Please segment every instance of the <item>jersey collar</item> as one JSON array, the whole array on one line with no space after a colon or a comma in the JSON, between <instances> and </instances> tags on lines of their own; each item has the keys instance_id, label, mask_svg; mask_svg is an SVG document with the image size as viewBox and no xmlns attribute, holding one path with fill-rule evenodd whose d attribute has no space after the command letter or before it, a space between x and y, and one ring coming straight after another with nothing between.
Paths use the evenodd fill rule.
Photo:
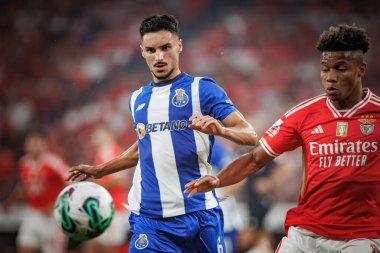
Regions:
<instances>
[{"instance_id":1,"label":"jersey collar","mask_svg":"<svg viewBox=\"0 0 380 253\"><path fill-rule=\"evenodd\" d=\"M177 75L177 76L170 80L164 82L156 83L153 81L151 83L152 86L156 87L160 87L168 85L173 83L184 77L186 74L185 72L181 72L181 73Z\"/></svg>"},{"instance_id":2,"label":"jersey collar","mask_svg":"<svg viewBox=\"0 0 380 253\"><path fill-rule=\"evenodd\" d=\"M339 118L344 117L349 118L355 114L359 109L363 107L368 103L372 96L372 92L367 88L364 88L363 90L366 95L365 97L354 106L343 114L343 115L334 107L330 99L328 97L326 101L327 106L331 111L334 117L335 118Z\"/></svg>"}]
</instances>

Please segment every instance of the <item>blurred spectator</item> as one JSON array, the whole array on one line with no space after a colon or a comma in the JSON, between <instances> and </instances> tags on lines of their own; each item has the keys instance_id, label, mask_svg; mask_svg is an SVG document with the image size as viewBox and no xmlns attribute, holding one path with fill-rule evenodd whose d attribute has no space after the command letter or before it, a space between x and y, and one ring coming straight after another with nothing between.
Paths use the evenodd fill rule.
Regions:
<instances>
[{"instance_id":1,"label":"blurred spectator","mask_svg":"<svg viewBox=\"0 0 380 253\"><path fill-rule=\"evenodd\" d=\"M226 253L235 253L239 252L238 243L238 239L239 231L244 227L243 223L243 219L237 206L236 200L234 195L239 192L244 183L244 182L238 184L220 189L217 190L218 198L219 196L220 205L223 211L224 219L224 238L226 246ZM224 168L225 165L232 161L233 156L232 154L225 145L226 145L221 138L215 138L215 142L212 151L211 156L210 163L217 172Z\"/></svg>"},{"instance_id":2,"label":"blurred spectator","mask_svg":"<svg viewBox=\"0 0 380 253\"><path fill-rule=\"evenodd\" d=\"M53 215L53 210L56 197L66 184L64 180L67 175L67 166L60 157L47 150L48 140L47 131L40 127L36 127L28 131L25 140L25 155L20 161L19 171L20 175L20 180L14 191L4 204L5 211L10 211L14 203L24 197L27 204L27 211L22 219L17 238L17 247L19 253L30 253L34 252L51 253L62 253L66 251L66 238L55 222Z\"/></svg>"},{"instance_id":3,"label":"blurred spectator","mask_svg":"<svg viewBox=\"0 0 380 253\"><path fill-rule=\"evenodd\" d=\"M103 186L108 190L112 197L115 205L115 212L114 217L110 226L102 235L91 240L85 242L83 252L90 253L109 253L124 252L128 249L122 246L126 244L129 231L129 221L128 223L129 212L123 207L122 203L128 203L127 198L128 192L132 183L133 174L134 170L125 170L115 174L111 174L95 181ZM114 158L121 154L123 150L116 141L114 136L110 129L104 124L99 124L94 129L92 135L92 142L95 148L95 164L101 164Z\"/></svg>"}]
</instances>

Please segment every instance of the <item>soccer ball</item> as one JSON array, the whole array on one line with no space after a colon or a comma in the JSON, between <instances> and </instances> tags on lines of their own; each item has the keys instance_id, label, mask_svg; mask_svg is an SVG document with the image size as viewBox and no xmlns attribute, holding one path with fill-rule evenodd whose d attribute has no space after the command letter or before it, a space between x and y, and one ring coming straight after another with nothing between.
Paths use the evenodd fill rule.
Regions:
<instances>
[{"instance_id":1,"label":"soccer ball","mask_svg":"<svg viewBox=\"0 0 380 253\"><path fill-rule=\"evenodd\" d=\"M54 217L57 224L67 236L76 240L86 240L96 237L104 232L110 224L113 218L114 212L114 205L112 197L104 187L92 182L79 182L67 186L61 191L56 200L54 208Z\"/></svg>"}]
</instances>

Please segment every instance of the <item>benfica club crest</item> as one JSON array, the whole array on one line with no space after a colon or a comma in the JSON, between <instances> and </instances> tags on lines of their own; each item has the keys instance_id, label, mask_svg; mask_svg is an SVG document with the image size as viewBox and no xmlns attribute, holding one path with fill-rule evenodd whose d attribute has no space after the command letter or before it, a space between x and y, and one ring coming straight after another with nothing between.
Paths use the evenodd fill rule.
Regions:
<instances>
[{"instance_id":1,"label":"benfica club crest","mask_svg":"<svg viewBox=\"0 0 380 253\"><path fill-rule=\"evenodd\" d=\"M361 121L362 123L360 126L361 132L366 135L368 135L372 133L373 133L374 129L374 124L371 124L376 120L374 119L359 119L360 123Z\"/></svg>"}]
</instances>

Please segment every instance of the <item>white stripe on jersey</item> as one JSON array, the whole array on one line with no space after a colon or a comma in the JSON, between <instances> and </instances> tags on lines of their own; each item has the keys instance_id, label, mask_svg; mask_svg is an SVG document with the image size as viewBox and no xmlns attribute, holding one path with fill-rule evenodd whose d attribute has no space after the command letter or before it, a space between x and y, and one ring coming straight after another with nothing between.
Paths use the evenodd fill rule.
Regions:
<instances>
[{"instance_id":1,"label":"white stripe on jersey","mask_svg":"<svg viewBox=\"0 0 380 253\"><path fill-rule=\"evenodd\" d=\"M261 138L259 141L260 144L267 154L275 158L276 157L280 155L280 154L277 153L273 151L273 150L268 144L265 139Z\"/></svg>"},{"instance_id":2,"label":"white stripe on jersey","mask_svg":"<svg viewBox=\"0 0 380 253\"><path fill-rule=\"evenodd\" d=\"M380 102L380 97L376 95L373 93L372 94L372 95L371 99L378 100L376 101Z\"/></svg>"},{"instance_id":3,"label":"white stripe on jersey","mask_svg":"<svg viewBox=\"0 0 380 253\"><path fill-rule=\"evenodd\" d=\"M299 104L291 109L287 112L285 114L286 119L288 117L292 114L318 101L322 99L324 99L327 97L324 95L320 95L318 96L313 98Z\"/></svg>"},{"instance_id":4,"label":"white stripe on jersey","mask_svg":"<svg viewBox=\"0 0 380 253\"><path fill-rule=\"evenodd\" d=\"M130 106L133 119L135 118L135 114L134 107L136 99L141 92L142 92L143 88L141 87L140 89L132 93L134 94L131 95L130 104L131 102Z\"/></svg>"},{"instance_id":5,"label":"white stripe on jersey","mask_svg":"<svg viewBox=\"0 0 380 253\"><path fill-rule=\"evenodd\" d=\"M210 144L208 135L205 134L198 131L194 131L195 141L197 149L199 167L201 176L211 175L211 171L212 167L207 161L209 154ZM200 77L195 77L193 82L191 85L192 100L193 114L197 114L202 115L201 108L200 109L199 85ZM206 209L213 208L217 206L217 202L212 192L205 193L206 203Z\"/></svg>"},{"instance_id":6,"label":"white stripe on jersey","mask_svg":"<svg viewBox=\"0 0 380 253\"><path fill-rule=\"evenodd\" d=\"M159 186L162 207L163 217L169 217L181 213L185 213L184 201L176 163L174 149L173 145L168 145L173 143L170 131L160 131L150 135L153 161L156 175ZM172 85L167 85L162 87L154 87L152 93L148 109L148 122L169 122L169 113L170 89ZM158 111L164 112L168 113L154 113ZM162 148L163 143L166 143L165 148ZM170 185L163 183L165 182L170 182ZM162 155L163 151L164 152L169 154Z\"/></svg>"},{"instance_id":7,"label":"white stripe on jersey","mask_svg":"<svg viewBox=\"0 0 380 253\"><path fill-rule=\"evenodd\" d=\"M372 93L372 94L371 98L369 102L378 106L380 105L380 97L379 97Z\"/></svg>"},{"instance_id":8,"label":"white stripe on jersey","mask_svg":"<svg viewBox=\"0 0 380 253\"><path fill-rule=\"evenodd\" d=\"M139 209L140 211L141 195L141 172L140 161L136 166L133 178L133 186L130 190L128 194L128 205L123 205L131 212L133 212L139 215L140 214Z\"/></svg>"},{"instance_id":9,"label":"white stripe on jersey","mask_svg":"<svg viewBox=\"0 0 380 253\"><path fill-rule=\"evenodd\" d=\"M133 211L137 214L139 214L141 199L141 174L140 161L136 166L133 178L133 185L134 185L130 190L128 194L128 204L130 205L124 205L129 211ZM131 95L130 102L131 113L134 120L135 114L134 107L136 99L142 91L144 89L141 87L140 89L136 91Z\"/></svg>"},{"instance_id":10,"label":"white stripe on jersey","mask_svg":"<svg viewBox=\"0 0 380 253\"><path fill-rule=\"evenodd\" d=\"M363 107L367 104L371 97L371 93L370 90L367 89L367 94L365 98L358 103L352 108L347 112L344 115L344 117L350 117L356 113L359 109Z\"/></svg>"},{"instance_id":11,"label":"white stripe on jersey","mask_svg":"<svg viewBox=\"0 0 380 253\"><path fill-rule=\"evenodd\" d=\"M329 99L326 100L326 105L330 110L332 113L334 117L334 118L338 118L342 116L341 115L338 110L334 107Z\"/></svg>"}]
</instances>

